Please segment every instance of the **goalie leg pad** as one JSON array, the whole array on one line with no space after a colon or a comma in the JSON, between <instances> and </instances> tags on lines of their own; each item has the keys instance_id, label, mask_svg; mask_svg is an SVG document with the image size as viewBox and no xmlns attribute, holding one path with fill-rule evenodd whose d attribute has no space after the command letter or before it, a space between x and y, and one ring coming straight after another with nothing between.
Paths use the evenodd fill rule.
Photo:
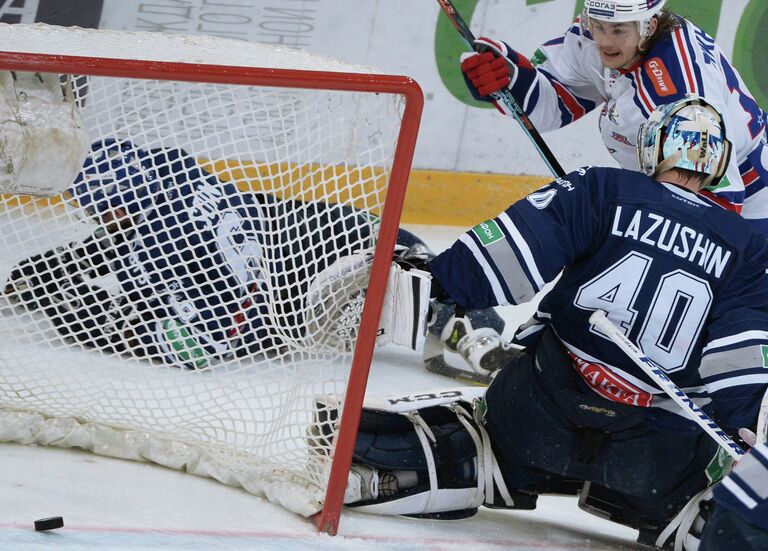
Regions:
<instances>
[{"instance_id":1,"label":"goalie leg pad","mask_svg":"<svg viewBox=\"0 0 768 551\"><path fill-rule=\"evenodd\" d=\"M357 510L379 514L458 518L471 515L482 505L532 508L529 503L516 503L504 482L492 452L488 436L479 420L483 388L470 387L439 392L392 398L375 404L368 402L364 408L353 460L355 467L351 473L346 502ZM321 407L322 419L328 420L327 407ZM309 432L315 435L319 433L316 429Z\"/></svg>"}]
</instances>

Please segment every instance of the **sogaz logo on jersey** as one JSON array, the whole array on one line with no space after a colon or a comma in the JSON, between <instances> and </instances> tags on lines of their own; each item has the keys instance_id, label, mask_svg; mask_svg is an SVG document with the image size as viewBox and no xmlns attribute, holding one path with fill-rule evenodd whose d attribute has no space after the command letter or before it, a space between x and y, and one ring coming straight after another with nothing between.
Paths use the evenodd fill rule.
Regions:
<instances>
[{"instance_id":1,"label":"sogaz logo on jersey","mask_svg":"<svg viewBox=\"0 0 768 551\"><path fill-rule=\"evenodd\" d=\"M488 220L476 226L472 230L477 236L481 242L486 247L499 240L504 239L503 233L495 220Z\"/></svg>"}]
</instances>

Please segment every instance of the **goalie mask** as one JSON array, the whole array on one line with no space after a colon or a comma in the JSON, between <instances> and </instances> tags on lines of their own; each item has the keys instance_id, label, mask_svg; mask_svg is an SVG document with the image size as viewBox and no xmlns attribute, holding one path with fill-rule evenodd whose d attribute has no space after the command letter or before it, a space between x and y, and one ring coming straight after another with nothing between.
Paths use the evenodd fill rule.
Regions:
<instances>
[{"instance_id":1,"label":"goalie mask","mask_svg":"<svg viewBox=\"0 0 768 551\"><path fill-rule=\"evenodd\" d=\"M91 216L100 216L117 208L121 208L131 215L139 213L151 202L151 198L160 184L148 153L138 148L130 142L110 139L94 143L82 169L69 192L82 208Z\"/></svg>"},{"instance_id":2,"label":"goalie mask","mask_svg":"<svg viewBox=\"0 0 768 551\"><path fill-rule=\"evenodd\" d=\"M638 135L638 153L640 169L645 175L653 176L673 168L677 168L706 175L702 187L714 186L721 180L729 164L731 144L725 137L725 127L722 118L718 112L701 98L693 96L689 96L678 102L657 106L645 124L641 125Z\"/></svg>"},{"instance_id":3,"label":"goalie mask","mask_svg":"<svg viewBox=\"0 0 768 551\"><path fill-rule=\"evenodd\" d=\"M589 28L589 23L591 19L612 23L637 22L640 36L646 40L652 36L650 23L653 17L659 14L667 0L618 0L612 1L586 0L581 16L581 23L583 27Z\"/></svg>"}]
</instances>

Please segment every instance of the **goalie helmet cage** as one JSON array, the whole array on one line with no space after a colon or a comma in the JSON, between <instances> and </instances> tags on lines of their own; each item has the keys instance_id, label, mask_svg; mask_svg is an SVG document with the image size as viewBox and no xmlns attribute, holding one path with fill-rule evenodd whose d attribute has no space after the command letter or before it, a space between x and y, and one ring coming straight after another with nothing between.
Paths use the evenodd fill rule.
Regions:
<instances>
[{"instance_id":1,"label":"goalie helmet cage","mask_svg":"<svg viewBox=\"0 0 768 551\"><path fill-rule=\"evenodd\" d=\"M52 323L51 305L61 300L51 283L60 288L75 280L89 282L88 292L104 288L112 300L124 291L112 274L93 281L86 262L73 262L72 250L98 233L90 213L67 194L46 200L0 196L1 241L9 260L0 265L5 290L0 300L0 331L6 340L0 351L0 440L86 449L100 454L154 462L240 486L314 519L320 531L336 534L395 241L423 105L421 89L411 78L384 75L294 50L211 38L62 28L39 25L0 25L0 71L59 74L62 81L70 79L92 141L115 139L135 152L181 147L222 182L236 182L239 194L263 191L284 198L323 202L339 216L363 226L322 242L315 253L302 250L291 277L279 278L270 263L278 254L264 236L259 271L260 298L240 298L242 308L258 300L265 306L259 310L279 337L276 349L209 358L196 370L173 364L166 356L138 358L100 344L67 337L67 317ZM281 315L280 297L304 293L317 254L374 253L362 314L356 310L356 344L339 348L306 334L302 326L281 329L281 324L302 318ZM320 414L334 438L308 439L308 427L318 421L316 396L343 396L340 419ZM299 227L280 230L297 240L319 223L309 209ZM271 206L276 218L263 223L264 229L292 218L292 211ZM12 271L25 263L33 275L13 280ZM92 159L109 154L102 145L89 153ZM294 288L277 288L275 280L293 280ZM168 321L168 309L157 314L159 322ZM349 290L339 300L355 299ZM332 249L343 242L344 253Z\"/></svg>"}]
</instances>

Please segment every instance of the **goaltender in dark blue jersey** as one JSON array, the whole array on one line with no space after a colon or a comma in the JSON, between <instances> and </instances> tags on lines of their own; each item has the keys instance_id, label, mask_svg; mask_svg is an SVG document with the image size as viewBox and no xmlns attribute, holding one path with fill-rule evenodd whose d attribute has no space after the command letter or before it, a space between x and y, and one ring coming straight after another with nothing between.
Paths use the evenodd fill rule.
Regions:
<instances>
[{"instance_id":1,"label":"goaltender in dark blue jersey","mask_svg":"<svg viewBox=\"0 0 768 551\"><path fill-rule=\"evenodd\" d=\"M431 295L438 301L453 302L466 309L527 302L562 274L541 301L534 319L520 328L515 338L524 349L503 348L506 355L479 396L476 387L422 395L435 398L433 407L414 405L407 411L410 422L400 423L403 411L382 405L363 412L348 489L361 488L347 502L364 511L392 514L471 514L479 505L534 509L539 494L578 494L580 508L639 530L639 541L659 548L678 528L682 537L690 527L675 519L682 510L686 519L697 503L693 498L726 475L730 462L717 441L701 430L610 340L589 324L590 314L599 309L682 389L733 436L757 426L761 398L768 384L768 243L747 221L716 206L697 192L722 180L731 150L720 114L702 98L688 97L675 103L659 106L638 133L638 156L643 173L607 168L585 168L556 180L466 233L449 249L426 264L433 276ZM394 416L390 424L380 421L385 412Z\"/></svg>"},{"instance_id":2,"label":"goaltender in dark blue jersey","mask_svg":"<svg viewBox=\"0 0 768 551\"><path fill-rule=\"evenodd\" d=\"M130 142L108 139L94 144L81 172L69 192L87 216L97 223L99 229L87 238L26 259L13 270L4 291L31 308L42 308L61 335L90 347L157 360L176 366L203 368L222 360L260 352L302 337L303 298L313 277L339 258L372 247L376 219L346 205L281 199L267 193L241 192L234 183L219 180L181 148L142 149ZM403 231L399 242L417 239ZM107 275L118 284L101 285Z\"/></svg>"},{"instance_id":3,"label":"goaltender in dark blue jersey","mask_svg":"<svg viewBox=\"0 0 768 551\"><path fill-rule=\"evenodd\" d=\"M768 243L737 215L719 208L702 196L632 171L607 168L586 168L570 174L529 195L497 217L477 225L431 263L431 270L451 297L463 306L475 308L527 302L562 271L562 276L542 300L534 318L516 333L517 342L530 346L545 327L550 326L568 350L575 369L582 375L583 383L602 396L616 402L649 407L648 417L660 423L694 427L683 414L622 351L588 322L591 312L605 309L609 318L690 396L725 425L736 428L753 423L768 374Z\"/></svg>"}]
</instances>

